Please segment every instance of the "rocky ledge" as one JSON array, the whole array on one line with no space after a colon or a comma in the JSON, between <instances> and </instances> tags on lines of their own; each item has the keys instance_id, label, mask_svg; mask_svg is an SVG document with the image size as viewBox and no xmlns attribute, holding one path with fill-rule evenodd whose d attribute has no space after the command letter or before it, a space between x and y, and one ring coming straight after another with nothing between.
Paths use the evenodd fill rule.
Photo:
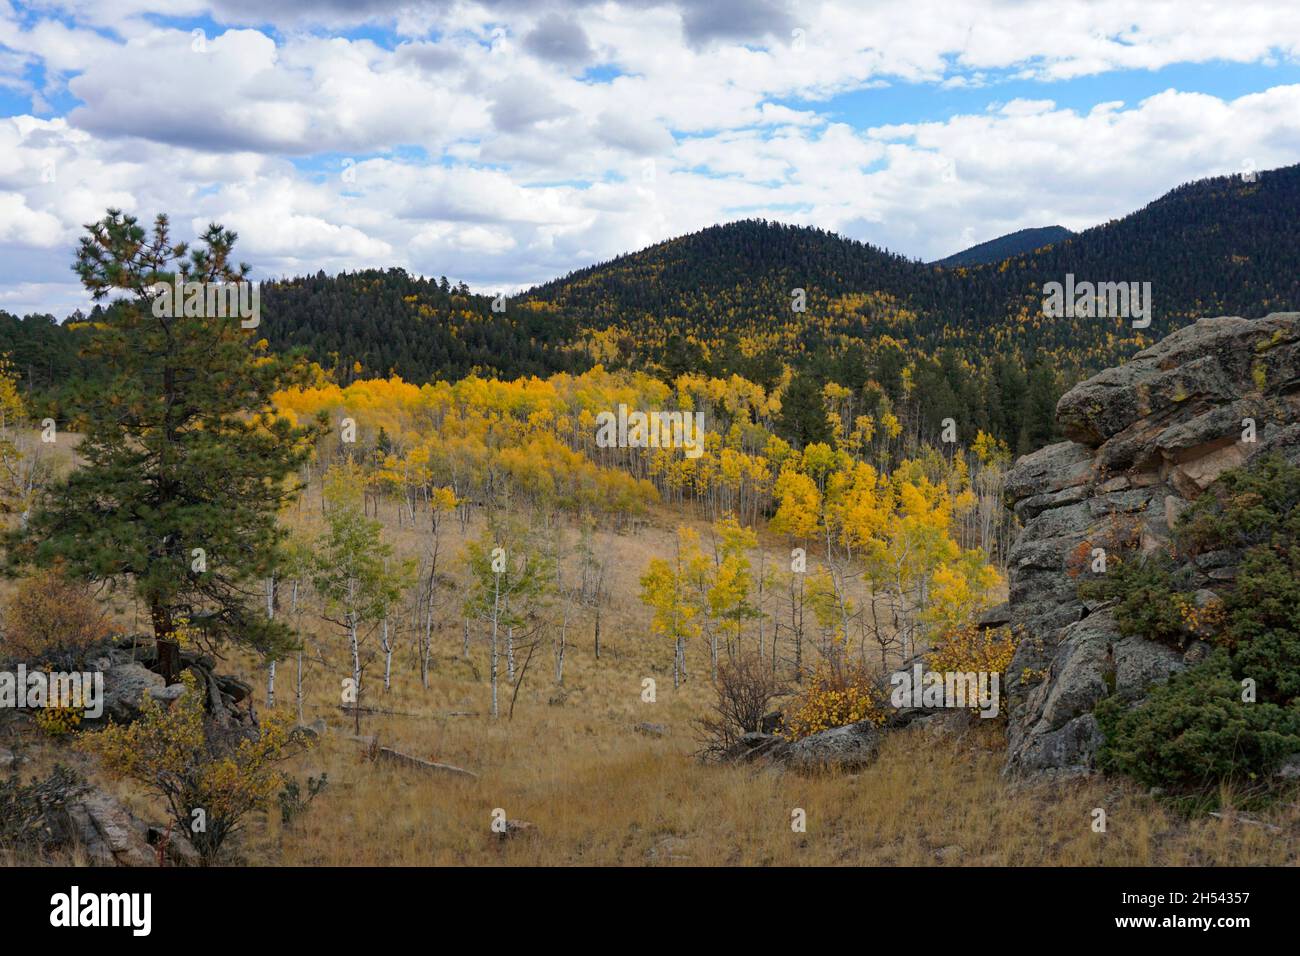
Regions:
<instances>
[{"instance_id":1,"label":"rocky ledge","mask_svg":"<svg viewBox=\"0 0 1300 956\"><path fill-rule=\"evenodd\" d=\"M1153 551L1167 547L1175 518L1225 471L1273 450L1300 464L1300 313L1281 313L1254 320L1231 317L1203 319L1172 334L1120 367L1108 369L1073 388L1057 403L1057 420L1068 439L1018 459L1008 476L1006 495L1024 526L1009 554L1009 621L1021 639L1005 685L1009 722L1008 773L1066 775L1091 771L1102 738L1092 708L1110 693L1139 699L1148 687L1205 654L1204 644L1193 644L1184 654L1138 636L1121 636L1107 607L1080 600L1071 566L1095 548ZM1195 583L1209 595L1234 576L1235 555L1205 554L1196 559Z\"/></svg>"}]
</instances>

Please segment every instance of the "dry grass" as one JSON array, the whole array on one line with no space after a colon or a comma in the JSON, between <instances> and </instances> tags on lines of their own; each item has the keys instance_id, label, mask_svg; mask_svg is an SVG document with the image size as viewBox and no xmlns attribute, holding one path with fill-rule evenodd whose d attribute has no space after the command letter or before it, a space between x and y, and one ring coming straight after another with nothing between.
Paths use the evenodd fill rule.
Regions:
<instances>
[{"instance_id":1,"label":"dry grass","mask_svg":"<svg viewBox=\"0 0 1300 956\"><path fill-rule=\"evenodd\" d=\"M763 768L701 765L690 724L709 704L706 651L691 651L692 680L676 692L670 683L671 651L651 638L637 580L650 555L667 553L675 517L665 512L635 534L609 535L611 600L604 613L601 660L593 658L590 612L572 622L563 702L557 704L550 644L538 648L511 720L506 717L510 696L503 677L502 718L489 720L485 643L475 640L470 663L460 659L461 623L449 609L428 689L421 686L408 639L397 652L392 692L382 691L382 660L369 665L364 705L417 716L366 716L362 731L403 752L473 770L478 780L454 779L368 761L350 735L352 719L338 709L340 681L349 671L342 639L323 625L308 625L327 662L308 664L304 720L324 719L331 727L318 746L286 766L299 779L327 771L330 785L305 814L285 828L274 809L251 822L232 859L258 865L1178 865L1295 864L1300 861L1300 809L1285 804L1266 817L1282 832L1230 821L1183 817L1122 782L1098 779L1019 789L1000 776L1004 746L999 727L981 724L959 737L915 729L887 737L878 762L860 773L805 776ZM39 740L26 728L30 773L45 768L67 750ZM536 825L536 831L502 840L490 830L494 809ZM235 656L224 665L255 683L259 705L265 697L265 671L256 661ZM415 553L420 531L397 527L391 504L381 514L400 552ZM123 783L109 784L143 815L161 820L161 809ZM277 692L282 706L293 706L294 661L281 662ZM641 720L664 724L671 732L660 740L633 730ZM641 701L642 678L657 680L657 703ZM320 509L304 506L294 517L314 527ZM1092 832L1093 809L1107 813L1107 833ZM792 831L793 809L806 810L807 832ZM442 554L455 557L461 542L454 528ZM773 561L782 552L778 542L770 542Z\"/></svg>"}]
</instances>

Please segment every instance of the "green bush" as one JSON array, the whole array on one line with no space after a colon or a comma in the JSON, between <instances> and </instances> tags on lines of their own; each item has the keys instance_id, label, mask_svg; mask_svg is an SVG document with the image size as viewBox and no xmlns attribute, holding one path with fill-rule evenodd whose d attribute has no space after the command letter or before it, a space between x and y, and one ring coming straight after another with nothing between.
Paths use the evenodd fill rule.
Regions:
<instances>
[{"instance_id":1,"label":"green bush","mask_svg":"<svg viewBox=\"0 0 1300 956\"><path fill-rule=\"evenodd\" d=\"M1289 755L1300 751L1300 707L1263 702L1243 703L1241 683L1233 676L1228 654L1220 649L1204 662L1174 676L1166 683L1155 687L1144 702L1130 708L1116 696L1106 699L1094 711L1107 741L1098 755L1101 770L1125 774L1147 785L1179 791L1209 791L1222 782L1247 784L1263 780Z\"/></svg>"},{"instance_id":2,"label":"green bush","mask_svg":"<svg viewBox=\"0 0 1300 956\"><path fill-rule=\"evenodd\" d=\"M1098 758L1102 770L1127 774L1144 783L1188 792L1208 792L1223 782L1246 784L1264 781L1286 757L1300 752L1300 469L1275 456L1228 473L1183 516L1174 532L1183 560L1207 551L1230 550L1240 555L1236 580L1226 592L1212 637L1215 648L1209 658L1156 687L1135 707L1111 697L1095 710L1106 740ZM1181 646L1187 639L1188 581L1175 562L1154 559L1120 562L1106 578L1081 585L1081 594L1116 599L1116 618L1121 631ZM1254 700L1242 701L1247 680L1253 682Z\"/></svg>"},{"instance_id":3,"label":"green bush","mask_svg":"<svg viewBox=\"0 0 1300 956\"><path fill-rule=\"evenodd\" d=\"M1137 635L1182 649L1190 638L1181 609L1188 602L1180 593L1185 587L1169 558L1163 555L1131 557L1113 560L1106 574L1087 580L1080 585L1079 592L1082 597L1095 600L1115 600L1114 616L1120 632L1127 636Z\"/></svg>"}]
</instances>

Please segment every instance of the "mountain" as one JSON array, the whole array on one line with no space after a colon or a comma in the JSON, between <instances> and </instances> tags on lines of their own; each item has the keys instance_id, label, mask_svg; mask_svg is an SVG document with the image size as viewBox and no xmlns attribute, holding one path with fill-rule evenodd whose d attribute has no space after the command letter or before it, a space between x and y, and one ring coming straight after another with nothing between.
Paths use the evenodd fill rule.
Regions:
<instances>
[{"instance_id":1,"label":"mountain","mask_svg":"<svg viewBox=\"0 0 1300 956\"><path fill-rule=\"evenodd\" d=\"M1074 236L1073 232L1059 225L1022 229L976 245L942 259L934 261L931 265L950 267L957 266L969 266L996 263L1008 258L1033 251Z\"/></svg>"},{"instance_id":2,"label":"mountain","mask_svg":"<svg viewBox=\"0 0 1300 956\"><path fill-rule=\"evenodd\" d=\"M1300 245L1294 241L1294 223L1300 220L1300 165L1258 173L1253 181L1224 176L1188 183L1125 217L994 262L951 266L927 264L815 228L752 220L717 225L588 267L535 287L494 309L493 298L397 269L311 276L262 284L262 333L274 350L299 349L340 379L395 373L410 381L463 377L473 371L505 377L582 370L594 364L648 369L668 379L687 371L722 377L737 374L771 389L795 374L787 399L801 395L808 404L798 433L824 419L818 395L828 381L851 389L855 415L887 405L914 418L915 428L933 430L948 416L1001 437L1023 451L1057 437L1051 410L1065 389L1102 368L1121 363L1169 332L1204 316L1257 315L1300 308ZM69 325L0 315L0 351L12 351L29 388L48 398L80 373ZM1151 283L1151 322L1138 328L1127 318L1054 317L1043 314L1044 286L1072 275L1079 281Z\"/></svg>"},{"instance_id":3,"label":"mountain","mask_svg":"<svg viewBox=\"0 0 1300 956\"><path fill-rule=\"evenodd\" d=\"M709 355L768 350L783 361L817 358L853 339L870 342L884 335L926 351L955 346L970 356L1016 353L1024 357L1047 356L1069 368L1096 370L1121 361L1173 329L1200 317L1227 314L1256 316L1300 305L1300 245L1292 240L1292 226L1300 212L1300 165L1258 174L1254 182L1223 176L1183 185L1128 216L995 263L951 268L925 264L819 230L761 221L745 221L712 227L579 271L531 290L526 298L545 302L586 329L612 328L637 338L638 361L656 363L672 357L669 342L688 339ZM1045 283L1065 281L1067 273L1092 282L1151 282L1153 307L1151 326L1139 330L1123 319L1055 319L1041 314ZM803 288L808 312L798 315L790 310L794 290Z\"/></svg>"},{"instance_id":4,"label":"mountain","mask_svg":"<svg viewBox=\"0 0 1300 956\"><path fill-rule=\"evenodd\" d=\"M397 268L328 276L321 272L315 276L261 283L262 333L274 350L302 349L344 384L358 377L398 374L408 381L424 382L433 378L460 379L475 371L498 376L542 375L585 368L591 364L569 347L577 335L572 322L541 307L506 307L503 312L493 308L493 297L472 294L463 284L454 286L444 277L438 280L417 277Z\"/></svg>"}]
</instances>

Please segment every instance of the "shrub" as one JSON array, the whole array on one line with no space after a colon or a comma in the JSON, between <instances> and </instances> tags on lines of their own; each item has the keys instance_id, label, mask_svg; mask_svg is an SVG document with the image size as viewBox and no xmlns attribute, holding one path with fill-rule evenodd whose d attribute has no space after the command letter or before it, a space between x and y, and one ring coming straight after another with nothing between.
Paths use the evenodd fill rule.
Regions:
<instances>
[{"instance_id":1,"label":"shrub","mask_svg":"<svg viewBox=\"0 0 1300 956\"><path fill-rule=\"evenodd\" d=\"M1153 688L1145 702L1130 708L1115 696L1104 700L1094 711L1107 740L1098 755L1101 770L1126 774L1147 785L1175 790L1208 792L1222 782L1245 784L1263 781L1288 755L1300 751L1300 709L1265 702L1243 703L1241 685L1233 675L1227 652L1217 650L1211 658Z\"/></svg>"},{"instance_id":2,"label":"shrub","mask_svg":"<svg viewBox=\"0 0 1300 956\"><path fill-rule=\"evenodd\" d=\"M47 569L21 580L5 607L3 635L0 650L7 659L73 670L83 664L87 652L101 642L109 633L105 614L86 585L67 578L59 570Z\"/></svg>"},{"instance_id":3,"label":"shrub","mask_svg":"<svg viewBox=\"0 0 1300 956\"><path fill-rule=\"evenodd\" d=\"M22 784L16 772L0 782L0 845L21 852L37 852L64 845L68 841L64 821L67 803L87 788L74 770L57 764L45 779Z\"/></svg>"},{"instance_id":4,"label":"shrub","mask_svg":"<svg viewBox=\"0 0 1300 956\"><path fill-rule=\"evenodd\" d=\"M265 715L259 732L225 728L205 716L202 699L192 672L181 675L186 691L169 706L146 695L141 700L141 718L128 725L111 725L101 732L83 737L85 748L100 755L108 772L135 780L166 800L174 823L186 834L207 863L216 858L227 838L237 832L248 812L266 808L285 780L275 765L290 755L297 739L291 734L292 718L282 710Z\"/></svg>"},{"instance_id":5,"label":"shrub","mask_svg":"<svg viewBox=\"0 0 1300 956\"><path fill-rule=\"evenodd\" d=\"M52 737L60 737L68 735L76 731L82 722L85 706L81 699L75 699L66 705L61 706L50 703L33 713L33 720L40 729Z\"/></svg>"},{"instance_id":6,"label":"shrub","mask_svg":"<svg viewBox=\"0 0 1300 956\"><path fill-rule=\"evenodd\" d=\"M304 812L315 798L327 788L328 775L323 772L319 777L308 776L306 784L306 794L304 798L301 786L296 779L288 778L278 796L282 824L288 826Z\"/></svg>"},{"instance_id":7,"label":"shrub","mask_svg":"<svg viewBox=\"0 0 1300 956\"><path fill-rule=\"evenodd\" d=\"M993 628L979 628L972 624L948 631L931 649L927 656L927 663L930 669L939 672L970 672L1003 673L1010 665L1016 649L1016 641L1009 627Z\"/></svg>"},{"instance_id":8,"label":"shrub","mask_svg":"<svg viewBox=\"0 0 1300 956\"><path fill-rule=\"evenodd\" d=\"M743 655L719 665L717 678L713 684L716 695L712 713L696 721L695 725L702 744L701 756L721 755L747 733L761 730L763 719L770 711L774 699L784 693L784 684L772 674L770 666L753 655Z\"/></svg>"},{"instance_id":9,"label":"shrub","mask_svg":"<svg viewBox=\"0 0 1300 956\"><path fill-rule=\"evenodd\" d=\"M1111 558L1106 574L1085 580L1079 587L1079 594L1087 599L1116 601L1114 616L1120 632L1127 636L1140 636L1180 649L1186 646L1193 635L1188 626L1187 610L1191 605L1191 598L1180 589L1187 587L1178 577L1173 561L1164 555Z\"/></svg>"},{"instance_id":10,"label":"shrub","mask_svg":"<svg viewBox=\"0 0 1300 956\"><path fill-rule=\"evenodd\" d=\"M879 676L860 663L827 660L818 667L786 712L784 736L794 741L831 728L867 721L879 725L884 723L889 712L888 695Z\"/></svg>"},{"instance_id":11,"label":"shrub","mask_svg":"<svg viewBox=\"0 0 1300 956\"><path fill-rule=\"evenodd\" d=\"M1222 783L1264 782L1283 759L1300 751L1300 469L1275 456L1227 473L1182 516L1174 537L1185 554L1226 549L1241 555L1235 581L1222 601L1198 608L1188 594L1183 573L1164 560L1119 563L1105 579L1087 583L1079 591L1117 599L1116 618L1122 633L1143 635L1182 647L1192 637L1210 637L1216 646L1210 658L1152 689L1146 701L1132 707L1115 698L1104 701L1095 712L1107 739L1098 758L1103 769L1131 775L1145 783L1204 793ZM1242 701L1246 680L1253 682L1253 700Z\"/></svg>"}]
</instances>

